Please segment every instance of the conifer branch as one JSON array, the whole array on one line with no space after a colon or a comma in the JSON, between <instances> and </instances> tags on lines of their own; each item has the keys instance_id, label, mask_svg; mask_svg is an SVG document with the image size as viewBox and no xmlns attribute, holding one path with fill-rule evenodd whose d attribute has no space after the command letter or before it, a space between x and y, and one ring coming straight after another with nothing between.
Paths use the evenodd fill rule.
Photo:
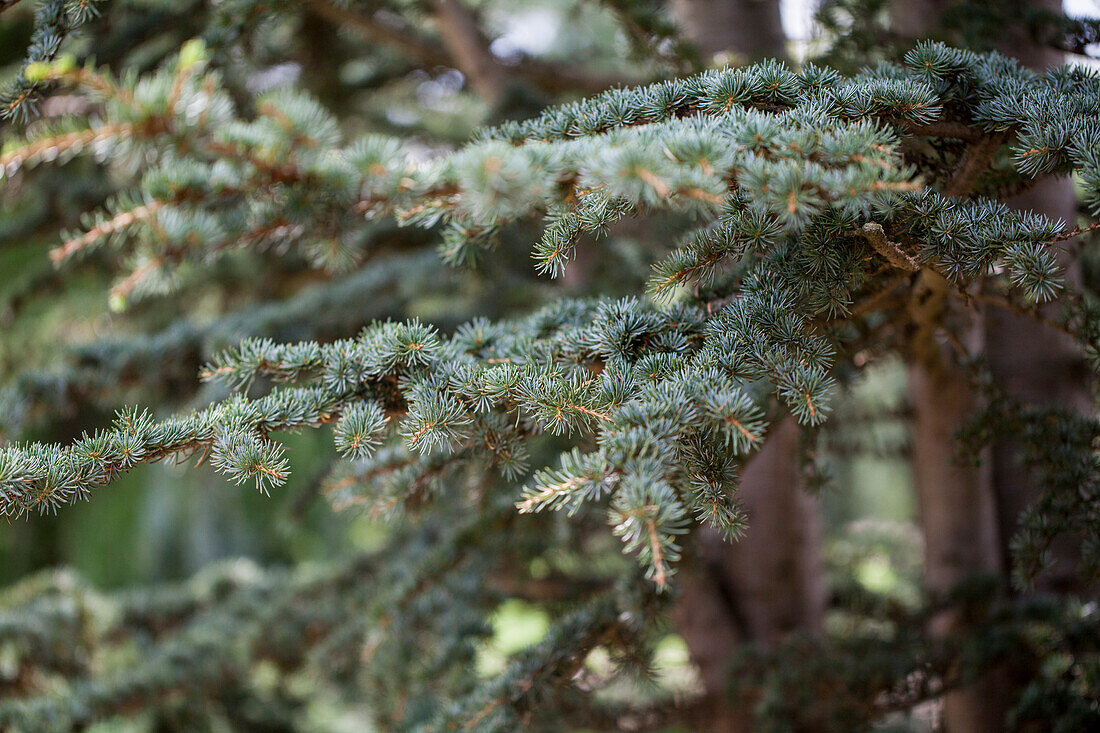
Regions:
<instances>
[{"instance_id":1,"label":"conifer branch","mask_svg":"<svg viewBox=\"0 0 1100 733\"><path fill-rule=\"evenodd\" d=\"M124 137L137 132L136 126L129 123L107 124L97 128L64 133L54 136L49 136L37 139L25 145L0 153L0 174L7 172L8 176L12 175L16 169L33 164L39 160L52 160L68 155L77 153L89 146Z\"/></svg>"},{"instance_id":2,"label":"conifer branch","mask_svg":"<svg viewBox=\"0 0 1100 733\"><path fill-rule=\"evenodd\" d=\"M22 115L47 86L70 90L74 120L38 122L0 152L0 175L33 196L53 178L18 171L94 152L94 199L106 202L50 253L55 265L97 249L116 274L112 306L195 282L234 301L259 292L298 293L277 303L74 350L55 371L24 374L0 394L5 439L45 418L83 420L126 401L200 401L205 407L162 419L135 408L68 444L13 443L0 449L0 515L60 511L145 463L194 457L233 481L266 491L291 476L281 430L332 430L325 477L308 483L334 506L393 521L382 550L358 567L312 577L239 567L184 586L109 598L60 579L0 600L0 729L76 729L134 715L193 727L298 728L313 689L326 700L348 695L384 727L511 732L548 722L636 728L661 721L680 705L612 704L586 687L607 682L584 664L596 646L629 670L647 670L659 616L691 534L705 525L732 541L745 529L738 476L767 441L771 421L793 419L808 433L831 419L839 387L871 361L896 355L956 374L984 357L957 326L977 308L1004 308L1072 336L1096 363L1100 313L1054 253L1058 244L1100 229L1100 222L1072 227L1008 206L1005 198L1049 176L1073 176L1092 220L1100 213L1100 77L1076 67L1035 74L1004 58L922 42L899 63L884 62L847 75L808 63L794 70L776 60L621 89L581 66L521 58L514 67L494 57L473 2L440 0L410 5L409 21L375 4L322 0L219 3L203 36L147 72L108 57L109 72L59 54L65 37L91 17L95 0L41 0L29 64L0 98L0 109ZM776 643L813 664L756 666L750 649L735 660L747 706L789 727L871 727L876 715L938 696L1014 654L1055 679L1055 693L1028 691L1027 701L1076 700L1095 718L1093 680L1064 673L1095 668L1095 607L998 606L986 588L963 609L980 627L942 644L922 632L932 614L955 606L937 599L914 613L891 602L837 596L838 611L852 616L850 647L823 636ZM301 21L286 11L305 13L312 47L302 75L342 114L360 114L361 93L413 65L456 68L483 99L503 102L510 85L600 92L485 131L453 151L368 133L288 82L256 95L222 78L253 67L248 32ZM1012 547L1021 584L1039 572L1058 533L1077 535L1085 569L1099 567L1099 420L1086 408L1033 408L1000 395L975 366L965 372L984 396L981 412L961 432L967 457L1010 434L1041 489ZM499 676L455 674L474 666L507 596L552 604L546 638L508 660ZM534 302L523 248L543 221L532 255L538 273L559 277L581 247L606 247L589 272L589 298L560 298L541 286ZM663 45L657 61L683 61L660 1L605 0L636 40ZM603 519L640 570L584 561L595 519ZM348 38L328 52L338 28L363 36L389 67L367 82L348 81L371 63L345 66ZM447 265L488 261L449 290L428 245L436 241ZM651 263L650 298L617 296ZM878 604L893 624L864 623L865 606ZM404 320L413 304L438 322ZM137 55L143 65L162 43L148 42ZM474 318L491 301L498 320ZM94 39L118 32L112 16Z\"/></svg>"},{"instance_id":3,"label":"conifer branch","mask_svg":"<svg viewBox=\"0 0 1100 733\"><path fill-rule=\"evenodd\" d=\"M347 28L361 34L369 40L390 46L401 53L429 66L444 66L452 64L450 56L430 41L417 35L413 30L402 26L395 20L378 20L372 15L356 12L347 7L323 0L302 0L302 4L310 11L341 27Z\"/></svg>"},{"instance_id":4,"label":"conifer branch","mask_svg":"<svg viewBox=\"0 0 1100 733\"><path fill-rule=\"evenodd\" d=\"M458 713L440 718L431 726L431 730L504 730L530 707L535 695L569 684L593 648L629 638L631 631L631 615L617 613L614 605L606 596L565 617L551 631L545 641L529 651L489 685L487 691L460 702ZM490 725L489 719L497 719Z\"/></svg>"},{"instance_id":5,"label":"conifer branch","mask_svg":"<svg viewBox=\"0 0 1100 733\"><path fill-rule=\"evenodd\" d=\"M49 256L55 265L72 258L83 249L110 235L136 223L150 218L166 205L164 201L155 200L118 214L111 219L95 226L80 236L67 240L60 246L50 251Z\"/></svg>"},{"instance_id":6,"label":"conifer branch","mask_svg":"<svg viewBox=\"0 0 1100 733\"><path fill-rule=\"evenodd\" d=\"M289 467L272 431L333 423L336 446L382 486L367 502L347 498L355 483L334 491L338 501L397 511L458 465L486 458L507 480L523 473L529 443L543 432L572 436L595 448L563 454L559 470L539 471L517 507L524 512L577 508L608 495L612 527L659 585L667 584L692 517L734 534L742 522L731 493L736 469L761 445L767 426L761 404L773 394L803 425L817 426L828 418L838 356L836 344L857 294L896 290L895 272L867 267L866 247L848 246L855 232L895 271L919 274L897 334L916 324L911 351L931 358L948 289L964 292L996 270L1036 303L1067 296L1048 244L1068 234L1049 220L974 195L999 149L1014 135L1019 142L1013 175L1032 176L1073 167L1085 183L1088 201L1100 201L1100 164L1078 145L1049 131L1039 110L1019 108L1019 86L1086 121L1092 113L1082 90L1098 82L1084 76L1070 83L1025 76L1001 86L1001 62L924 43L901 68L843 79L809 68L797 73L777 63L711 72L637 89L618 89L492 130L453 153L416 161L395 141L373 136L346 145L333 118L310 99L284 91L258 100L256 120L236 119L214 76L199 72L196 50L154 76L177 104L144 117L179 135L137 141L164 162L148 174L153 194L131 202L58 250L74 254L101 237L126 240L138 264L114 289L117 299L151 288L186 260L200 263L232 246L273 247L295 243L324 262L357 263L363 253L348 243L385 217L411 228L444 227L447 256L462 259L492 239L486 234L537 215L549 216L535 254L541 269L557 275L585 233L597 234L622 218L660 210L684 215L700 226L656 266L650 289L664 295L676 284L695 288L682 303L658 309L634 299L565 303L512 322L469 324L447 339L418 322L376 324L356 338L329 344L249 341L211 361L204 375L241 390L258 377L289 383L256 400L232 399L176 421L119 427L68 446L19 446L0 453L0 505L11 514L77 501L140 462L209 451L214 466L236 482L255 480L262 489L285 478ZM905 134L970 135L942 120L945 105L976 129L1000 129L968 144L942 194L925 185L943 172L905 163L901 150ZM964 90L926 83L928 75L969 74ZM197 127L173 111L193 104L207 115ZM123 83L111 99L125 109L136 98ZM397 424L400 447L382 439L386 420ZM893 243L871 213L907 245ZM167 202L151 217L145 202Z\"/></svg>"},{"instance_id":7,"label":"conifer branch","mask_svg":"<svg viewBox=\"0 0 1100 733\"><path fill-rule=\"evenodd\" d=\"M1070 228L1056 234L1049 242L1051 245L1057 243L1078 237L1085 234L1091 233L1096 231L1100 231L1100 222L1094 222L1083 227L1077 226Z\"/></svg>"}]
</instances>

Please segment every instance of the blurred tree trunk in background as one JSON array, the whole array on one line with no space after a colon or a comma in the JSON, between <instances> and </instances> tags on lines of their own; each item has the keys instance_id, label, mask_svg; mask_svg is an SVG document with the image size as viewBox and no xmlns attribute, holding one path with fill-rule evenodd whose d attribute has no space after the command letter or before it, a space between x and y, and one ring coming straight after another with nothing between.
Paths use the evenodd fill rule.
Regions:
<instances>
[{"instance_id":1,"label":"blurred tree trunk in background","mask_svg":"<svg viewBox=\"0 0 1100 733\"><path fill-rule=\"evenodd\" d=\"M737 56L739 62L757 61L764 58L782 58L786 56L786 37L782 26L779 0L672 0L671 4L679 24L686 36L699 47L705 59L721 52L729 52Z\"/></svg>"},{"instance_id":2,"label":"blurred tree trunk in background","mask_svg":"<svg viewBox=\"0 0 1100 733\"><path fill-rule=\"evenodd\" d=\"M1034 321L1003 309L990 309L986 316L989 364L998 387L1011 398L1027 403L1067 406L1089 413L1093 404L1086 381L1087 369L1082 350L1068 337L1050 328L1037 328ZM1022 451L1018 441L1006 437L996 442L993 452L993 474L1003 541L1006 547L1014 532L1018 516L1034 500L1037 488L1032 477L1018 463ZM1016 208L1041 212L1070 226L1076 223L1078 206L1073 184L1069 178L1048 179L1009 203ZM999 50L1018 59L1024 64L1040 72L1065 62L1065 55L1059 50L1040 45L1017 29L998 44ZM1060 560L1041 580L1040 587L1068 591L1078 584L1071 567L1076 548L1056 543L1055 554ZM1079 258L1061 256L1060 261L1070 282L1079 282L1081 276ZM1031 0L1030 4L1054 12L1061 12L1061 0Z\"/></svg>"},{"instance_id":3,"label":"blurred tree trunk in background","mask_svg":"<svg viewBox=\"0 0 1100 733\"><path fill-rule=\"evenodd\" d=\"M959 329L970 342L963 345L973 349L983 336L980 320L970 313L951 313L947 282L938 275L925 273L915 289L910 307L915 327L908 373L909 397L913 412L913 471L919 517L925 544L925 584L934 595L945 595L974 575L999 573L1001 566L999 534L988 456L980 465L960 465L952 449L954 435L980 407L979 396L940 332L944 319L952 317L969 320ZM1002 730L1009 703L1006 686L1000 675L991 675L970 686L945 695L942 716L944 730L952 733ZM934 618L932 632L943 635L957 630L966 620L954 612Z\"/></svg>"},{"instance_id":4,"label":"blurred tree trunk in background","mask_svg":"<svg viewBox=\"0 0 1100 733\"><path fill-rule=\"evenodd\" d=\"M787 416L775 425L761 451L750 460L739 483L738 499L746 513L749 525L743 538L728 543L715 531L701 530L684 571L681 596L675 616L677 626L701 672L708 701L701 715L705 731L751 731L751 710L737 709L726 702L731 659L738 645L745 643L770 645L796 629L820 633L826 602L826 589L821 555L822 523L819 502L803 489L799 456L799 431L793 419ZM787 57L778 0L674 0L672 7L687 38L699 46L705 59L727 50L739 60Z\"/></svg>"},{"instance_id":5,"label":"blurred tree trunk in background","mask_svg":"<svg viewBox=\"0 0 1100 733\"><path fill-rule=\"evenodd\" d=\"M701 673L708 698L702 716L709 730L752 731L751 709L739 709L726 702L731 658L739 644L771 645L795 630L820 632L826 603L826 590L821 559L822 525L818 501L801 486L798 453L799 432L794 420L786 417L771 431L763 448L746 466L738 493L750 525L743 537L731 544L710 528L700 530L695 550L682 575L681 594L674 619Z\"/></svg>"},{"instance_id":6,"label":"blurred tree trunk in background","mask_svg":"<svg viewBox=\"0 0 1100 733\"><path fill-rule=\"evenodd\" d=\"M1020 464L1021 446L1010 437L1000 437L980 468L953 464L949 438L980 406L964 374L953 373L947 363L917 359L910 368L910 398L914 411L914 474L926 546L926 580L932 592L946 592L970 575L997 572L1008 589L1008 547L1022 511L1034 500L1036 486ZM1062 334L1002 309L988 309L967 329L975 340L983 340L995 385L1009 397L1026 403L1072 405L1087 412L1090 404L1082 353ZM943 724L947 733L968 733L1003 729L1011 691L1006 674L993 674L973 686L945 696ZM910 37L944 36L943 13L960 4L957 0L906 0L893 3L892 10L896 30ZM1019 208L1036 211L1071 224L1075 221L1077 204L1071 180L1050 179L1011 202ZM1039 71L1064 62L1064 53L1038 45L1020 24L1008 24L1001 39L989 39L990 45ZM1039 0L1031 4L1060 13L1061 0ZM940 619L936 631L948 632L960 619ZM1079 279L1079 270L1066 259L1068 278ZM1056 570L1047 582L1066 589ZM1069 563L1058 563L1067 579ZM964 185L952 195L969 195ZM1016 0L1002 0L1011 11Z\"/></svg>"},{"instance_id":7,"label":"blurred tree trunk in background","mask_svg":"<svg viewBox=\"0 0 1100 733\"><path fill-rule=\"evenodd\" d=\"M491 104L499 101L509 82L507 70L498 61L489 48L489 43L482 33L481 28L473 12L459 0L436 0L433 5L439 33L446 49L452 58L456 67L466 76L473 91Z\"/></svg>"},{"instance_id":8,"label":"blurred tree trunk in background","mask_svg":"<svg viewBox=\"0 0 1100 733\"><path fill-rule=\"evenodd\" d=\"M910 306L916 326L909 366L909 397L913 412L913 472L925 549L925 583L932 594L946 594L971 577L1002 572L1001 548L1003 544L997 516L997 501L987 454L981 466L961 465L953 452L953 436L982 406L970 379L944 339L943 326L951 315L947 283L941 278L924 275L925 287L916 289ZM949 733L976 733L1003 729L1009 703L1007 685L1001 674L991 674L967 687L949 693L943 697L942 728ZM915 0L892 4L896 29L913 38L939 34L941 18L951 0ZM976 315L956 313L970 321L964 325L953 324L968 349L981 348L985 337L983 321ZM966 620L955 614L940 616L933 621L933 632L944 634L959 630ZM968 180L951 181L945 194L963 197L971 193ZM965 155L978 155L977 142Z\"/></svg>"}]
</instances>

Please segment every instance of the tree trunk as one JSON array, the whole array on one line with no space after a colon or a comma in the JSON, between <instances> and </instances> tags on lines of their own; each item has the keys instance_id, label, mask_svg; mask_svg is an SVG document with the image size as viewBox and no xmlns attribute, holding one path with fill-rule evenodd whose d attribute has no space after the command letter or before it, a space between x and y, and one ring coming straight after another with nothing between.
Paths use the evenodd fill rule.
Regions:
<instances>
[{"instance_id":1,"label":"tree trunk","mask_svg":"<svg viewBox=\"0 0 1100 733\"><path fill-rule=\"evenodd\" d=\"M989 365L997 386L1013 399L1025 403L1066 407L1088 413L1094 408L1087 382L1088 371L1083 351L1072 339L1052 329L1040 326L1032 320L1001 309L990 309L986 316ZM1018 461L1022 451L1018 441L1010 436L998 439L993 450L993 479L998 503L1002 540L1007 546L1016 530L1019 514L1035 500L1038 488ZM1077 201L1072 181L1063 178L1046 180L1023 195L1008 202L1015 208L1038 212L1072 225L1077 217ZM1064 63L1064 54L1058 50L1040 46L1024 33L1016 31L1001 47L1003 52L1016 57L1024 64L1038 71ZM1039 579L1038 587L1053 591L1081 591L1080 585L1073 571L1079 549L1067 541L1054 546L1055 566ZM1077 260L1064 254L1060 258L1069 284L1080 284L1080 269ZM1061 0L1040 0L1031 3L1051 11L1061 11Z\"/></svg>"},{"instance_id":2,"label":"tree trunk","mask_svg":"<svg viewBox=\"0 0 1100 733\"><path fill-rule=\"evenodd\" d=\"M962 383L955 387L950 376L932 379L919 364L911 368L910 384L915 413L915 470L928 552L927 582L933 590L942 590L960 579L961 564L969 564L972 571L995 570L1006 579L1009 567L1008 546L1022 510L1035 498L1035 488L1017 460L1022 450L1016 440L1000 437L982 464L990 468L979 476L972 470L942 471L926 443L949 436L943 433L953 419L952 413L971 409ZM983 334L989 367L996 383L1008 396L1029 403L1053 403L1089 409L1082 354L1068 339L1025 318L990 308L977 327ZM947 733L1002 729L1013 695L1005 675L996 670L975 686L947 696L944 714ZM920 0L895 3L892 9L896 28L902 33L920 37L941 31L942 14L959 0ZM1069 181L1047 181L1010 204L1037 211L1071 222L1075 212L1073 191ZM1023 27L1007 27L997 45L1004 52L1035 68L1040 69L1063 62L1060 52L1039 47ZM1034 3L1054 12L1061 12L1061 0L1040 0ZM972 503L967 521L976 522L968 534L962 518L968 502ZM1068 584L1064 575L1047 581L1051 588ZM938 622L948 631L955 621L949 619ZM988 498L977 486L990 486ZM952 489L946 482L953 479L958 485ZM1070 280L1077 278L1071 266Z\"/></svg>"},{"instance_id":3,"label":"tree trunk","mask_svg":"<svg viewBox=\"0 0 1100 733\"><path fill-rule=\"evenodd\" d=\"M925 581L929 591L942 597L973 576L1000 572L1001 552L989 461L967 465L955 461L954 436L980 406L976 391L941 335L942 325L950 317L965 348L973 350L980 346L982 335L980 317L968 312L950 313L947 281L930 271L923 271L914 290L910 311L915 328L908 376L910 401L913 411L913 471L925 548ZM1003 673L994 671L972 685L943 696L942 727L948 733L980 733L1003 730L1010 700ZM961 630L965 622L958 612L946 612L932 621L931 633L944 635Z\"/></svg>"},{"instance_id":4,"label":"tree trunk","mask_svg":"<svg viewBox=\"0 0 1100 733\"><path fill-rule=\"evenodd\" d=\"M820 553L822 526L818 501L801 487L798 453L799 430L793 418L786 417L771 432L762 450L750 460L744 471L738 496L747 516L748 527L744 536L735 543L726 543L716 531L702 531L681 583L681 593L674 620L699 668L706 692L705 711L709 731L752 731L752 712L727 703L730 658L737 646L746 643L769 645L798 630L820 633L827 599Z\"/></svg>"},{"instance_id":5,"label":"tree trunk","mask_svg":"<svg viewBox=\"0 0 1100 733\"><path fill-rule=\"evenodd\" d=\"M994 382L1009 398L1025 403L1067 407L1089 412L1093 407L1087 384L1087 370L1082 349L1064 334L1036 324L1033 320L1002 309L990 308L984 315L986 354ZM1003 571L1007 577L1011 560L1007 551L1022 511L1036 499L1037 487L1020 464L1021 445L1009 435L997 439L991 454L993 491L995 495ZM1077 204L1072 182L1068 179L1047 179L1025 194L1007 202L1015 208L1034 211L1071 224L1076 220ZM1063 52L1038 44L1024 26L1003 27L1003 36L994 43L1001 52L1040 72L1065 62ZM923 0L894 3L894 17L899 31L921 36L937 30L944 11L958 4L960 0ZM1039 587L1049 591L1082 590L1072 571L1078 549L1068 542L1055 545L1056 566L1039 580ZM1059 258L1071 285L1080 281L1079 265L1074 258L1063 256ZM1053 12L1062 12L1062 0L1032 0L1031 5ZM1016 0L1001 0L1008 9L1016 5Z\"/></svg>"},{"instance_id":6,"label":"tree trunk","mask_svg":"<svg viewBox=\"0 0 1100 733\"><path fill-rule=\"evenodd\" d=\"M476 94L491 103L497 102L507 87L509 81L507 72L492 53L473 12L459 0L435 0L434 4L437 26L442 42L458 69L465 75Z\"/></svg>"},{"instance_id":7,"label":"tree trunk","mask_svg":"<svg viewBox=\"0 0 1100 733\"><path fill-rule=\"evenodd\" d=\"M822 524L818 499L804 489L799 460L799 429L794 419L786 416L772 431L764 448L749 462L744 471L739 494L749 525L743 538L732 547L723 541L720 555L715 558L725 570L733 600L739 608L741 624L746 640L772 644L795 630L821 631L826 597L823 565L819 554L822 538Z\"/></svg>"},{"instance_id":8,"label":"tree trunk","mask_svg":"<svg viewBox=\"0 0 1100 733\"><path fill-rule=\"evenodd\" d=\"M1087 382L1088 369L1083 351L1077 343L1062 333L1038 324L1033 320L1002 309L990 308L986 314L987 353L990 370L998 387L1010 398L1025 404L1066 407L1088 414L1094 409ZM1000 436L992 448L993 479L998 505L1002 541L1006 549L1017 529L1019 516L1037 497L1039 488L1018 460L1024 449L1014 436ZM1076 201L1071 181L1064 179L1045 181L1027 194L1011 201L1012 207L1036 211L1072 224L1076 214ZM1057 592L1083 591L1074 570L1080 549L1068 540L1053 545L1054 566L1037 580L1040 589ZM1080 282L1079 265L1069 257L1060 257L1069 283Z\"/></svg>"},{"instance_id":9,"label":"tree trunk","mask_svg":"<svg viewBox=\"0 0 1100 733\"><path fill-rule=\"evenodd\" d=\"M752 62L768 57L786 57L786 39L782 25L778 0L673 0L672 7L685 36L698 46L706 59L722 52L733 53L739 63Z\"/></svg>"}]
</instances>

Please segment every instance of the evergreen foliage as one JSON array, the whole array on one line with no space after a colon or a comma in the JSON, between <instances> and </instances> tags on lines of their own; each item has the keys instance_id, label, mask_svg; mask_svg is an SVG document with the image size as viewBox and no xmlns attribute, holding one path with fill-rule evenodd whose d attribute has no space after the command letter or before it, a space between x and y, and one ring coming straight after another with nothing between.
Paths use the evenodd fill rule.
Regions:
<instances>
[{"instance_id":1,"label":"evergreen foliage","mask_svg":"<svg viewBox=\"0 0 1100 733\"><path fill-rule=\"evenodd\" d=\"M818 426L829 414L836 352L862 347L845 318L858 301L902 273L924 269L941 274L962 293L983 275L1022 309L1057 298L1063 288L1052 248L1077 232L1037 215L1012 212L973 185L1002 142L1012 140L999 164L1018 189L1044 174L1078 172L1090 210L1100 205L1098 78L1077 68L1037 76L1006 59L924 43L907 55L905 66L882 65L850 80L813 66L797 73L778 63L712 72L640 89L617 90L486 132L485 139L444 158L415 164L394 140L372 137L341 147L336 126L313 101L285 92L259 99L255 121L235 120L215 74L201 73L201 48L194 43L166 70L130 84L63 60L42 73L57 82L70 82L105 104L105 121L83 133L42 131L3 153L5 171L82 152L86 135L124 159L151 145L161 163L144 173L141 191L95 215L53 253L60 264L95 246L109 246L137 265L111 291L116 303L163 288L187 261L213 258L226 247L305 247L329 267L353 257L343 245L375 220L391 215L406 226L448 223L452 238L544 211L548 223L534 254L541 270L560 274L583 232L594 232L633 212L669 207L699 220L698 230L656 265L649 293L666 301L677 286L712 290L663 307L641 301L563 302L515 322L470 324L448 339L421 322L381 323L331 345L248 340L213 359L203 376L241 388L259 377L289 384L257 399L235 397L194 414L160 422L137 410L121 413L114 427L66 446L16 445L0 454L5 514L57 509L143 462L209 451L214 467L238 483L252 481L261 489L284 482L290 465L269 433L334 422L340 451L366 459L390 417L412 455L489 456L506 478L524 470L527 439L544 433L592 435L597 447L536 478L522 506L527 512L612 495L613 526L663 587L690 514L705 518L729 534L738 530L733 491L737 464L765 439L768 394L774 394L803 425ZM925 171L904 157L906 135L936 142L952 163ZM1088 343L1090 311L1068 299L1064 328ZM461 247L484 246L476 235Z\"/></svg>"},{"instance_id":2,"label":"evergreen foliage","mask_svg":"<svg viewBox=\"0 0 1100 733\"><path fill-rule=\"evenodd\" d=\"M48 81L43 73L58 55L67 36L96 17L101 0L52 0L36 5L34 21L34 32L26 54L27 63L22 73L0 91L0 118L25 118L33 111L35 102L40 94L42 84ZM0 11L7 9L11 4L0 5Z\"/></svg>"},{"instance_id":3,"label":"evergreen foliage","mask_svg":"<svg viewBox=\"0 0 1100 733\"><path fill-rule=\"evenodd\" d=\"M21 122L41 90L63 90L96 111L56 123L30 122L0 150L0 181L89 155L126 183L50 253L62 269L96 257L118 275L108 297L117 312L187 289L206 269L240 252L302 260L327 274L363 270L338 283L203 325L174 325L155 338L96 345L79 367L23 379L3 395L5 438L74 403L106 404L119 380L164 387L177 369L199 369L214 401L168 417L126 407L111 424L68 443L13 442L0 448L0 515L61 512L145 463L198 458L232 481L266 491L287 481L293 462L278 434L329 425L342 460L324 481L331 502L384 518L425 511L423 524L400 528L385 558L360 559L336 570L279 572L227 565L181 586L110 599L59 575L8 592L0 629L17 672L1 677L0 727L64 731L135 709L180 727L214 719L239 727L300 721L304 703L289 680L314 675L336 696L366 689L374 717L401 730L515 730L540 720L539 710L579 711L581 719L626 714L575 684L591 649L606 648L624 668L644 675L688 533L708 525L735 542L747 520L736 499L739 473L784 415L794 416L808 439L830 418L841 382L871 355L913 355L915 333L936 330L989 396L962 448L971 457L998 435L1020 434L1035 453L1024 458L1044 488L1013 545L1021 587L1047 567L1051 543L1067 533L1081 543L1081 574L1100 578L1095 415L1013 403L987 383L981 353L970 352L950 319L930 326L927 307L1006 308L1077 340L1097 369L1100 317L1089 291L1064 278L1058 251L1099 224L1054 221L1004 204L1048 176L1075 176L1089 217L1100 218L1100 75L1076 66L1035 73L1006 58L922 41L899 63L884 62L850 75L809 63L796 71L777 61L614 89L487 129L453 152L428 155L406 140L372 133L354 139L317 100L289 86L254 95L244 107L204 42L190 41L154 71L122 74L57 53L63 35L90 18L91 4L41 3L30 61L3 104ZM923 628L945 598L899 611L895 634L858 636L841 648L799 638L789 643L815 661L790 679L750 653L739 664L749 697L768 718L849 729L868 725L892 706L909 707L1014 654L1034 677L1015 713L1018 723L1051 717L1049 695L1058 694L1065 727L1097 720L1096 609L1054 603L986 608L988 639L930 638ZM655 258L646 290L626 297L560 298L515 316L431 325L380 301L399 278L436 279L440 270L417 252L380 261L395 233L438 243L442 261L467 268L494 258L502 238L540 226L529 247L537 274L558 279L613 226L653 215L687 222L686 231ZM591 570L586 601L559 611L546 638L485 683L456 671L472 665L497 593L485 583L503 557L520 565L562 546L601 518L641 570L616 563ZM674 36L642 3L612 3L649 40ZM814 685L850 689L827 710L811 710ZM140 662L100 679L99 666L138 649ZM881 678L914 684L883 703ZM56 641L78 628L87 648L62 650Z\"/></svg>"}]
</instances>

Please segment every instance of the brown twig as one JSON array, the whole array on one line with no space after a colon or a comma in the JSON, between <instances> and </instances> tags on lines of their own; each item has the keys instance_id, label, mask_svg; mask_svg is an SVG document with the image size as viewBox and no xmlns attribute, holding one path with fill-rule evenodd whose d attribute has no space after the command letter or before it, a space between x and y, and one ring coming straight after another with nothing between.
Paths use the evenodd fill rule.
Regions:
<instances>
[{"instance_id":1,"label":"brown twig","mask_svg":"<svg viewBox=\"0 0 1100 733\"><path fill-rule=\"evenodd\" d=\"M1052 244L1067 240L1089 233L1100 230L1100 222L1095 222L1085 227L1076 226L1072 228L1064 230L1056 234L1052 239L1048 240L1048 243Z\"/></svg>"},{"instance_id":2,"label":"brown twig","mask_svg":"<svg viewBox=\"0 0 1100 733\"><path fill-rule=\"evenodd\" d=\"M111 289L110 293L112 298L127 299L136 286L152 272L161 267L164 263L162 257L153 257L147 262L135 269L125 278Z\"/></svg>"},{"instance_id":3,"label":"brown twig","mask_svg":"<svg viewBox=\"0 0 1100 733\"><path fill-rule=\"evenodd\" d=\"M876 252L889 262L895 268L914 273L920 269L920 264L909 255L896 242L889 241L882 226L875 222L866 222L859 232L868 242Z\"/></svg>"},{"instance_id":4,"label":"brown twig","mask_svg":"<svg viewBox=\"0 0 1100 733\"><path fill-rule=\"evenodd\" d=\"M95 226L82 235L66 241L62 245L51 250L49 256L54 265L58 265L93 243L133 224L150 218L165 205L165 201L155 200L149 203L118 214L111 219Z\"/></svg>"}]
</instances>

